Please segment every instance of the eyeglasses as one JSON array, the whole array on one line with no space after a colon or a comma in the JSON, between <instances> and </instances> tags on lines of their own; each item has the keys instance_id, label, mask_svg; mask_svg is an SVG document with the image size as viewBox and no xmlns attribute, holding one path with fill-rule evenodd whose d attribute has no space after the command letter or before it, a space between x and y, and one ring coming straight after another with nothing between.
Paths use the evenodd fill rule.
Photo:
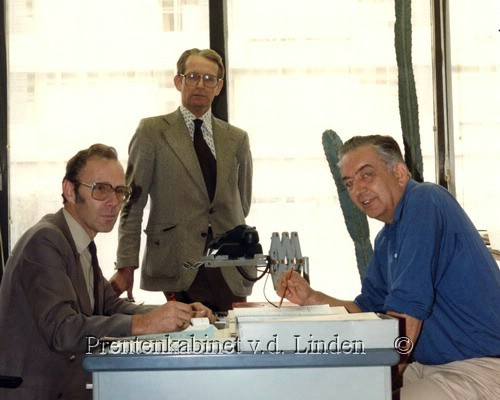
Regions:
<instances>
[{"instance_id":1,"label":"eyeglasses","mask_svg":"<svg viewBox=\"0 0 500 400\"><path fill-rule=\"evenodd\" d=\"M185 79L185 81L188 86L197 86L200 79L201 78L205 87L211 88L215 88L220 80L215 76L208 74L202 74L194 72L192 72L185 74L178 74Z\"/></svg>"},{"instance_id":2,"label":"eyeglasses","mask_svg":"<svg viewBox=\"0 0 500 400\"><path fill-rule=\"evenodd\" d=\"M79 183L91 189L91 197L96 200L103 201L107 199L112 192L116 193L117 200L121 203L127 201L130 196L132 191L129 187L125 186L118 186L114 187L110 184L107 183L97 182L91 184L80 181L76 181Z\"/></svg>"},{"instance_id":3,"label":"eyeglasses","mask_svg":"<svg viewBox=\"0 0 500 400\"><path fill-rule=\"evenodd\" d=\"M359 180L360 181L366 184L370 184L375 178L376 174L374 168L369 166L365 166L357 171L352 178L343 178L343 182L349 192L353 191L355 182Z\"/></svg>"}]
</instances>

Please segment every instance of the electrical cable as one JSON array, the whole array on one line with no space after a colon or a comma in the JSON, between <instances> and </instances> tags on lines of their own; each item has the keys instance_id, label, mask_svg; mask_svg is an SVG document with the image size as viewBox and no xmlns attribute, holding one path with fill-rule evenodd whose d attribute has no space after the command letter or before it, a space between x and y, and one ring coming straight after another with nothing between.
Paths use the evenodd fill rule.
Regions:
<instances>
[{"instance_id":1,"label":"electrical cable","mask_svg":"<svg viewBox=\"0 0 500 400\"><path fill-rule=\"evenodd\" d=\"M239 266L236 267L239 273L247 280L252 282L256 282L263 278L264 276L265 275L269 273L270 268L268 260L266 260L267 264L265 268L262 272L260 276L255 277L255 278L250 276L244 269L243 267ZM259 271L258 269L257 267L257 271Z\"/></svg>"}]
</instances>

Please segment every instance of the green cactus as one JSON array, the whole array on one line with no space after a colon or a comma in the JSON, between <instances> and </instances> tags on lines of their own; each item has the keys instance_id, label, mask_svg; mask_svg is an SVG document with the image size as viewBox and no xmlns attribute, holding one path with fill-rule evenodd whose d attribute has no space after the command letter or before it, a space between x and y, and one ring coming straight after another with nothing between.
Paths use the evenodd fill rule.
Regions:
<instances>
[{"instance_id":1,"label":"green cactus","mask_svg":"<svg viewBox=\"0 0 500 400\"><path fill-rule=\"evenodd\" d=\"M336 185L340 203L347 229L354 243L357 264L361 280L365 275L367 267L373 252L373 249L370 240L369 227L366 215L356 207L350 198L346 188L342 181L342 178L338 164L338 150L344 143L333 130L328 130L323 133L322 140L324 150Z\"/></svg>"},{"instance_id":2,"label":"green cactus","mask_svg":"<svg viewBox=\"0 0 500 400\"><path fill-rule=\"evenodd\" d=\"M398 69L398 85L399 107L400 117L403 137L405 161L414 179L420 182L423 182L423 165L419 129L419 123L418 106L412 62L412 36L411 13L411 0L395 0L395 13L396 17L395 26L395 43L396 57Z\"/></svg>"}]
</instances>

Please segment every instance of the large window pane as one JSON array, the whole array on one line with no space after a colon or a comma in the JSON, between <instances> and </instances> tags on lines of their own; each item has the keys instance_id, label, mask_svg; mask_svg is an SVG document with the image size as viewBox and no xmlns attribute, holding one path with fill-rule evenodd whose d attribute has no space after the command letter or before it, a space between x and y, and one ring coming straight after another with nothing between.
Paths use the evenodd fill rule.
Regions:
<instances>
[{"instance_id":1,"label":"large window pane","mask_svg":"<svg viewBox=\"0 0 500 400\"><path fill-rule=\"evenodd\" d=\"M311 278L314 287L347 298L352 298L359 292L360 282L356 266L353 243L346 230L335 187L322 147L322 133L327 129L335 130L344 141L356 134L389 134L402 143L398 103L397 70L394 43L395 1L345 1L311 0L307 2L296 0L228 0L229 17L230 93L230 120L249 131L255 165L253 205L248 223L257 226L264 249L269 249L271 232L298 231L303 255L310 257ZM425 166L425 180L434 181L434 140L433 123L430 18L429 1L413 1L413 57L420 112L420 127ZM254 297L263 298L261 282L254 291ZM373 236L379 229L380 224L371 222ZM272 297L272 286L269 282L268 293Z\"/></svg>"},{"instance_id":2,"label":"large window pane","mask_svg":"<svg viewBox=\"0 0 500 400\"><path fill-rule=\"evenodd\" d=\"M361 0L348 2L281 0L228 0L229 30L229 86L230 122L249 131L255 166L253 206L247 223L257 226L265 252L269 249L271 232L298 231L304 255L310 257L311 273L314 286L342 297L353 297L360 288L352 242L346 231L335 188L321 145L323 130L333 129L345 140L355 134L383 133L392 135L402 143L397 96L397 71L394 47L394 0ZM12 242L43 215L60 207L60 185L66 160L79 149L98 141L116 146L125 164L128 143L140 118L173 110L179 103L179 96L172 84L176 59L181 51L190 47L208 47L208 1L110 0L50 0L34 3L10 0L8 9L9 46ZM428 2L413 2L413 56L420 112L420 125L426 180L434 181L433 130L431 76L430 10ZM100 257L107 277L111 276L117 240L116 232L98 235ZM161 301L163 297L141 292L135 287L138 299ZM259 282L250 300L263 300L263 282ZM381 225L372 222L372 235ZM275 297L269 281L266 292Z\"/></svg>"},{"instance_id":3,"label":"large window pane","mask_svg":"<svg viewBox=\"0 0 500 400\"><path fill-rule=\"evenodd\" d=\"M450 3L450 26L453 96L454 133L456 160L457 197L471 217L478 229L497 230L500 234L500 221L498 207L498 201L500 194L496 172L500 170L500 45L499 23L500 19L500 3L496 0L486 0L474 3L464 0L455 0Z\"/></svg>"},{"instance_id":4,"label":"large window pane","mask_svg":"<svg viewBox=\"0 0 500 400\"><path fill-rule=\"evenodd\" d=\"M190 47L208 47L208 0L47 0L34 2L9 0L7 10L9 65L9 112L11 245L13 246L23 232L47 213L55 211L62 206L61 183L67 159L79 150L99 141L116 147L125 164L128 144L141 117L162 114L175 109L179 104L179 94L173 85L176 63L181 52ZM97 235L101 264L107 277L112 276L117 242L116 228L113 233Z\"/></svg>"}]
</instances>

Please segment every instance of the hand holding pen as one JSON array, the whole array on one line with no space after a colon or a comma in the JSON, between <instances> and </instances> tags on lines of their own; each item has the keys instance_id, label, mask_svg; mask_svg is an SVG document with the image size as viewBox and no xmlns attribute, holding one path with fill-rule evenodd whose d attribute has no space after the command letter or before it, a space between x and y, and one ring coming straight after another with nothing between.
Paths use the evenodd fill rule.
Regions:
<instances>
[{"instance_id":1,"label":"hand holding pen","mask_svg":"<svg viewBox=\"0 0 500 400\"><path fill-rule=\"evenodd\" d=\"M293 267L291 267L290 271L281 274L276 290L281 299L280 304L280 308L285 297L291 302L300 305L306 305L308 301L314 295L314 291L309 284L299 273L295 272Z\"/></svg>"},{"instance_id":2,"label":"hand holding pen","mask_svg":"<svg viewBox=\"0 0 500 400\"><path fill-rule=\"evenodd\" d=\"M292 275L294 270L294 264L292 264L290 268L290 270L287 274L286 273L287 277L285 284L285 287L282 295L281 296L281 297L278 308L282 308L281 307L287 291L288 289L288 283L291 278Z\"/></svg>"}]
</instances>

